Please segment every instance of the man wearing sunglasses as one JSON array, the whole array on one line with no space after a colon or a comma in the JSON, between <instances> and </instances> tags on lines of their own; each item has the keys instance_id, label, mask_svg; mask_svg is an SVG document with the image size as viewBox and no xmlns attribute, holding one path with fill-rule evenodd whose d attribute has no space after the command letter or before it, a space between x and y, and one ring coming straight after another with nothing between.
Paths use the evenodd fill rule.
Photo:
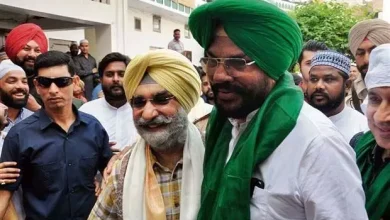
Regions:
<instances>
[{"instance_id":1,"label":"man wearing sunglasses","mask_svg":"<svg viewBox=\"0 0 390 220\"><path fill-rule=\"evenodd\" d=\"M106 55L99 64L99 74L102 87L104 93L104 97L89 102L83 105L79 110L89 114L90 114L97 118L109 135L110 143L114 152L120 151L125 147L134 143L137 135L132 116L132 109L126 98L123 86L123 79L126 67L131 60L126 56L119 53L111 53Z\"/></svg>"},{"instance_id":2,"label":"man wearing sunglasses","mask_svg":"<svg viewBox=\"0 0 390 220\"><path fill-rule=\"evenodd\" d=\"M115 163L112 173L91 214L89 219L135 219L139 220L164 219L195 219L200 203L200 189L202 177L202 166L204 149L200 133L196 127L188 121L187 114L196 104L200 96L200 80L194 68L188 59L175 51L167 50L156 50L134 58L127 69L124 79L124 85L126 96L130 103L133 110L133 116L137 130L141 137L124 156L121 161Z\"/></svg>"},{"instance_id":3,"label":"man wearing sunglasses","mask_svg":"<svg viewBox=\"0 0 390 220\"><path fill-rule=\"evenodd\" d=\"M201 204L197 220L232 219L311 219L344 220L368 219L364 207L364 194L360 175L355 160L353 151L333 124L322 113L305 103L302 92L294 83L291 74L286 71L297 61L302 45L302 34L297 24L284 12L275 6L263 0L216 0L194 9L189 19L189 26L194 38L205 50L206 56L202 61L214 92L216 107L209 119L205 145L204 177L202 185Z\"/></svg>"},{"instance_id":4,"label":"man wearing sunglasses","mask_svg":"<svg viewBox=\"0 0 390 220\"><path fill-rule=\"evenodd\" d=\"M79 79L73 77L75 73L73 62L69 56L61 52L55 51L50 51L40 55L37 59L34 67L37 76L34 82L38 93L42 98L45 107L41 109L28 118L19 123L12 128L5 138L0 162L9 161L15 161L21 172L15 183L0 185L0 219L4 216L5 210L14 191L22 186L26 219L86 219L96 201L94 179L98 169L102 172L112 155L111 151L108 145L108 136L101 124L93 117L87 114L80 112L72 105L73 87Z\"/></svg>"}]
</instances>

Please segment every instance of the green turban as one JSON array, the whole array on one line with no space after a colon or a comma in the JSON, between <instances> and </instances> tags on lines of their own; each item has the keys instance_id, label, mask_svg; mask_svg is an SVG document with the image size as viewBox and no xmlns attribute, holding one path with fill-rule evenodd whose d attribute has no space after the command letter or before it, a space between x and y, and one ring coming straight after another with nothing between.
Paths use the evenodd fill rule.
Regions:
<instances>
[{"instance_id":1,"label":"green turban","mask_svg":"<svg viewBox=\"0 0 390 220\"><path fill-rule=\"evenodd\" d=\"M272 78L276 80L290 67L296 63L302 48L302 34L296 22L288 16L285 12L273 5L264 1L258 0L216 0L211 3L205 4L194 10L189 19L189 26L193 36L202 47L207 50L213 40L217 24L223 25L225 31L229 37L247 56L256 61L256 64Z\"/></svg>"}]
</instances>

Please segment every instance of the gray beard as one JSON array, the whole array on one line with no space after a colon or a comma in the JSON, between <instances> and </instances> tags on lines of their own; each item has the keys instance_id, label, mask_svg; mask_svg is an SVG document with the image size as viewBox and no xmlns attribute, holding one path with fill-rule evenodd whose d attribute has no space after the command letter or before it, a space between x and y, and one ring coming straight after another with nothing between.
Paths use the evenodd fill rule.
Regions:
<instances>
[{"instance_id":1,"label":"gray beard","mask_svg":"<svg viewBox=\"0 0 390 220\"><path fill-rule=\"evenodd\" d=\"M164 151L168 151L178 146L185 144L187 136L187 131L188 121L187 114L182 107L173 117L158 116L152 120L148 121L141 118L135 121L135 126L138 132L143 139L150 145L152 149L157 150ZM154 132L150 132L143 127L154 124L165 124L166 126L163 130Z\"/></svg>"}]
</instances>

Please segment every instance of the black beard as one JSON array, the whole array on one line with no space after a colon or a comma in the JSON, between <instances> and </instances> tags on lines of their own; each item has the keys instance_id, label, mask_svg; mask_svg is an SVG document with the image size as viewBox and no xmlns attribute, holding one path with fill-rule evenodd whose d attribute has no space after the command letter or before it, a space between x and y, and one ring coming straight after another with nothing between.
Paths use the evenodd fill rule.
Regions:
<instances>
[{"instance_id":1,"label":"black beard","mask_svg":"<svg viewBox=\"0 0 390 220\"><path fill-rule=\"evenodd\" d=\"M19 109L21 109L25 107L27 103L29 95L27 91L22 89L18 89L9 94L1 89L0 90L0 98L3 104L10 108ZM17 93L19 92L23 92L24 95L25 93L25 98L21 100L15 100L12 98L12 94Z\"/></svg>"},{"instance_id":2,"label":"black beard","mask_svg":"<svg viewBox=\"0 0 390 220\"><path fill-rule=\"evenodd\" d=\"M336 98L332 99L330 98L328 94L317 91L310 95L310 96L308 100L308 103L312 106L320 111L325 114L332 111L338 107L343 103L345 99L345 95L344 92L340 93ZM318 105L314 103L313 99L315 94L319 94L319 93L326 97L327 101L326 103L322 105ZM345 91L345 86L343 86L343 90L341 91Z\"/></svg>"},{"instance_id":3,"label":"black beard","mask_svg":"<svg viewBox=\"0 0 390 220\"><path fill-rule=\"evenodd\" d=\"M226 117L231 118L245 118L249 114L255 110L261 107L270 91L269 85L267 79L265 78L255 85L257 86L242 86L235 82L228 82L217 84L213 84L212 87L214 94L215 105L220 113ZM238 105L231 109L227 109L218 101L218 97L219 89L224 89L228 90L233 91L241 97L241 101Z\"/></svg>"},{"instance_id":4,"label":"black beard","mask_svg":"<svg viewBox=\"0 0 390 220\"><path fill-rule=\"evenodd\" d=\"M114 100L126 100L126 97L125 92L123 86L119 85L115 85L108 87L106 87L102 85L102 88L104 95L107 99ZM122 92L121 94L114 94L111 90L115 88L121 88Z\"/></svg>"},{"instance_id":5,"label":"black beard","mask_svg":"<svg viewBox=\"0 0 390 220\"><path fill-rule=\"evenodd\" d=\"M361 74L361 75L364 81L366 75L366 71L365 73L364 70L368 70L368 64L365 64L361 66L357 66L357 68Z\"/></svg>"},{"instance_id":6,"label":"black beard","mask_svg":"<svg viewBox=\"0 0 390 220\"><path fill-rule=\"evenodd\" d=\"M19 66L25 71L27 78L34 78L35 76L35 72L33 67L26 66L25 63L26 59L22 61L17 60L16 59L15 64ZM34 61L35 63L35 58Z\"/></svg>"}]
</instances>

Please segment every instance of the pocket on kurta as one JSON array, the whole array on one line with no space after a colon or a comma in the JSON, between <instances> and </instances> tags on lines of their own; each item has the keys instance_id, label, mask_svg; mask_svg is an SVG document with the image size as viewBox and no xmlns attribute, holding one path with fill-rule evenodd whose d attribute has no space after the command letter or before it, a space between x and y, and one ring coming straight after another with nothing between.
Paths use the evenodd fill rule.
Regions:
<instances>
[{"instance_id":1,"label":"pocket on kurta","mask_svg":"<svg viewBox=\"0 0 390 220\"><path fill-rule=\"evenodd\" d=\"M60 162L53 162L55 163L51 163L42 165L34 165L32 166L33 170L33 181L32 183L37 192L41 192L43 193L48 191L50 192L54 192L59 190L63 188L62 185L63 181L63 173L62 169L64 165Z\"/></svg>"}]
</instances>

